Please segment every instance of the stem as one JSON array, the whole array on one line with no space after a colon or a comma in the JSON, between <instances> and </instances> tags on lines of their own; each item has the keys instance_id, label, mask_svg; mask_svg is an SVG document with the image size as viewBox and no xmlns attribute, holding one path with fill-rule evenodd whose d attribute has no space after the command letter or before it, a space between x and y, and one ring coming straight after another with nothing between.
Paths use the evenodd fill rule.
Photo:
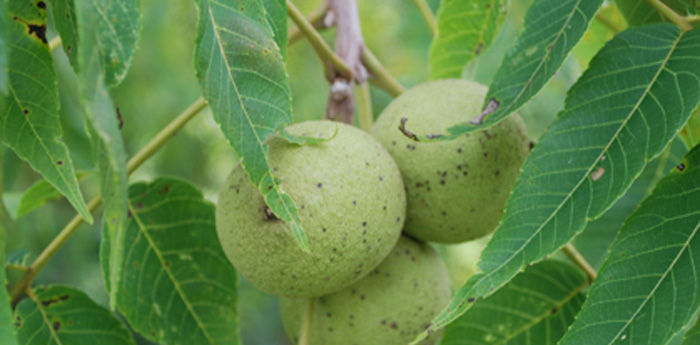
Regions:
<instances>
[{"instance_id":1,"label":"stem","mask_svg":"<svg viewBox=\"0 0 700 345\"><path fill-rule=\"evenodd\" d=\"M359 124L359 127L368 133L370 131L373 121L373 115L370 90L368 83L365 82L357 86L358 91L356 96L357 100L357 108Z\"/></svg>"},{"instance_id":2,"label":"stem","mask_svg":"<svg viewBox=\"0 0 700 345\"><path fill-rule=\"evenodd\" d=\"M311 298L307 300L305 313L303 317L301 331L300 329L299 341L297 345L309 345L310 343L311 326L312 322L314 306L314 300L315 299Z\"/></svg>"},{"instance_id":3,"label":"stem","mask_svg":"<svg viewBox=\"0 0 700 345\"><path fill-rule=\"evenodd\" d=\"M329 7L329 3L325 0L324 3L312 12L306 17L308 22L310 22L314 28L319 29L325 28L325 23L324 25L323 19L327 12ZM291 28L288 35L288 45L291 45L296 42L304 36L298 26L294 26L296 27Z\"/></svg>"},{"instance_id":4,"label":"stem","mask_svg":"<svg viewBox=\"0 0 700 345\"><path fill-rule=\"evenodd\" d=\"M692 15L685 17L685 20L690 23L691 22L693 22L700 21L700 15Z\"/></svg>"},{"instance_id":5,"label":"stem","mask_svg":"<svg viewBox=\"0 0 700 345\"><path fill-rule=\"evenodd\" d=\"M433 37L437 35L437 29L436 20L435 16L429 6L425 0L413 0L417 6L427 25L432 33Z\"/></svg>"},{"instance_id":6,"label":"stem","mask_svg":"<svg viewBox=\"0 0 700 345\"><path fill-rule=\"evenodd\" d=\"M371 76L370 81L393 96L396 97L403 93L406 89L395 79L392 77L370 50L366 48L363 52L362 59L366 68Z\"/></svg>"},{"instance_id":7,"label":"stem","mask_svg":"<svg viewBox=\"0 0 700 345\"><path fill-rule=\"evenodd\" d=\"M11 291L10 296L14 304L27 290L36 276L83 222L82 216L76 215L60 232L33 262L27 269L20 281ZM185 111L179 115L155 136L149 143L130 159L127 165L128 174L130 174L139 167L149 158L163 146L163 144L204 108L207 104L202 97L189 106ZM101 196L97 194L88 204L88 208L91 213L102 203Z\"/></svg>"},{"instance_id":8,"label":"stem","mask_svg":"<svg viewBox=\"0 0 700 345\"><path fill-rule=\"evenodd\" d=\"M11 263L6 265L7 268L22 272L24 273L25 272L28 270L28 267L23 265L15 264L11 264Z\"/></svg>"},{"instance_id":9,"label":"stem","mask_svg":"<svg viewBox=\"0 0 700 345\"><path fill-rule=\"evenodd\" d=\"M570 242L562 249L567 256L573 263L584 271L588 278L589 284L596 280L597 274L595 270L588 262L577 250Z\"/></svg>"},{"instance_id":10,"label":"stem","mask_svg":"<svg viewBox=\"0 0 700 345\"><path fill-rule=\"evenodd\" d=\"M662 14L672 22L678 26L684 31L688 31L692 29L692 26L687 22L685 18L677 13L660 0L646 0L649 4L656 8L656 10Z\"/></svg>"},{"instance_id":11,"label":"stem","mask_svg":"<svg viewBox=\"0 0 700 345\"><path fill-rule=\"evenodd\" d=\"M51 39L48 44L49 52L52 52L63 43L60 36L56 36L55 38Z\"/></svg>"},{"instance_id":12,"label":"stem","mask_svg":"<svg viewBox=\"0 0 700 345\"><path fill-rule=\"evenodd\" d=\"M327 77L330 77L329 64L340 74L347 78L349 80L353 80L353 74L350 68L341 58L337 56L323 39L318 32L313 26L294 5L291 1L287 0L287 12L289 16L295 23L304 36L306 36L313 48L324 63L324 68Z\"/></svg>"}]
</instances>

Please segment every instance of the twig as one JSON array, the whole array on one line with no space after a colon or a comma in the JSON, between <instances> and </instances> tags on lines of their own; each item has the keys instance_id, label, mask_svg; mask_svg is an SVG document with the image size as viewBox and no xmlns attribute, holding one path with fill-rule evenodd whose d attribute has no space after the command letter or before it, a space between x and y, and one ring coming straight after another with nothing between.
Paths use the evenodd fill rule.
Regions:
<instances>
[{"instance_id":1,"label":"twig","mask_svg":"<svg viewBox=\"0 0 700 345\"><path fill-rule=\"evenodd\" d=\"M693 27L687 22L685 18L677 13L660 0L646 0L649 4L656 8L656 10L682 29L684 31L690 31Z\"/></svg>"},{"instance_id":2,"label":"twig","mask_svg":"<svg viewBox=\"0 0 700 345\"><path fill-rule=\"evenodd\" d=\"M324 63L324 68L327 78L330 79L332 74L329 69L332 66L337 73L345 77L349 80L353 80L353 73L350 68L341 58L336 55L323 39L318 32L313 26L294 5L291 1L287 0L287 12L289 16L295 23L304 36L308 39L313 48Z\"/></svg>"},{"instance_id":3,"label":"twig","mask_svg":"<svg viewBox=\"0 0 700 345\"><path fill-rule=\"evenodd\" d=\"M373 122L373 114L371 98L370 89L368 83L365 82L358 85L357 88L359 92L357 94L357 108L359 124L359 127L369 133Z\"/></svg>"},{"instance_id":4,"label":"twig","mask_svg":"<svg viewBox=\"0 0 700 345\"><path fill-rule=\"evenodd\" d=\"M362 58L364 65L367 69L370 75L370 81L393 96L396 97L403 93L406 89L395 79L389 73L369 49L365 49L363 52Z\"/></svg>"},{"instance_id":5,"label":"twig","mask_svg":"<svg viewBox=\"0 0 700 345\"><path fill-rule=\"evenodd\" d=\"M700 15L690 15L686 17L685 16L685 20L690 23L691 22L695 22L700 21Z\"/></svg>"},{"instance_id":6,"label":"twig","mask_svg":"<svg viewBox=\"0 0 700 345\"><path fill-rule=\"evenodd\" d=\"M310 345L310 340L311 328L313 316L314 308L314 299L310 297L307 301L304 315L302 320L302 324L300 332L298 345Z\"/></svg>"},{"instance_id":7,"label":"twig","mask_svg":"<svg viewBox=\"0 0 700 345\"><path fill-rule=\"evenodd\" d=\"M322 5L317 8L306 17L308 22L310 22L314 28L318 30L326 28L323 20L328 10L329 6L329 1L325 0ZM298 26L294 26L289 30L288 39L288 46L296 42L304 36Z\"/></svg>"},{"instance_id":8,"label":"twig","mask_svg":"<svg viewBox=\"0 0 700 345\"><path fill-rule=\"evenodd\" d=\"M571 243L568 243L563 249L564 252L571 261L577 266L583 270L588 278L589 284L596 280L597 274L595 270L587 261L577 250Z\"/></svg>"},{"instance_id":9,"label":"twig","mask_svg":"<svg viewBox=\"0 0 700 345\"><path fill-rule=\"evenodd\" d=\"M437 35L437 28L435 15L433 13L428 4L425 0L413 0L417 6L427 25L432 33L433 37Z\"/></svg>"},{"instance_id":10,"label":"twig","mask_svg":"<svg viewBox=\"0 0 700 345\"><path fill-rule=\"evenodd\" d=\"M33 262L28 268L18 284L11 290L10 296L14 304L27 290L36 276L83 222L82 216L76 215L60 232ZM163 146L163 144L204 108L207 104L202 97L195 102L157 134L151 141L127 162L127 170L130 175L135 170ZM88 204L88 208L90 212L94 212L101 203L101 196L97 194Z\"/></svg>"}]
</instances>

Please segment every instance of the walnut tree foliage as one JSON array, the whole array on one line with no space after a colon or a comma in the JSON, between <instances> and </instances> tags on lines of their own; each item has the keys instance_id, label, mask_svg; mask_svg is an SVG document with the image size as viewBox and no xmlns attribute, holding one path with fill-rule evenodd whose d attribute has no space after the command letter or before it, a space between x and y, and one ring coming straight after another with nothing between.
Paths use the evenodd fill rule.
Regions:
<instances>
[{"instance_id":1,"label":"walnut tree foliage","mask_svg":"<svg viewBox=\"0 0 700 345\"><path fill-rule=\"evenodd\" d=\"M527 118L527 108L539 101L579 48L592 57L558 100L563 106L551 115L522 168L499 225L480 257L477 273L453 293L453 298L414 341L415 345L434 331L445 329L440 344L541 344L550 345L607 344L697 344L700 330L700 159L700 2L693 0L430 0L435 16L432 44L421 48L426 59L424 79L467 78L469 69L487 63L495 67L480 114L440 133L411 133L411 123L395 124L419 142L445 141L486 129L517 111ZM214 202L194 181L161 175L147 181L130 180L128 176L188 121L177 119L139 156L130 151L116 97L128 74L145 70L132 70L146 29L160 24L145 21L142 10L147 0L0 0L0 154L10 152L36 173L36 183L20 192L5 191L0 177L0 344L135 344L145 340L159 344L241 344L241 281L225 255L216 236ZM222 137L202 139L225 141L266 203L265 213L284 223L294 244L308 251L308 241L299 218L299 204L284 190L270 162L269 142L275 135L295 144L309 144L310 138L293 138L283 128L299 119L292 106L298 97L291 79L287 2L282 0L192 0L192 36L171 39L193 41L191 80L202 94L192 113L208 106L211 122ZM101 306L91 293L69 286L61 279L32 281L82 221L101 226L99 261L107 302ZM30 255L34 261L8 254L10 223L29 217L52 217L43 205L65 198L75 216L45 252ZM609 229L597 277L588 276L573 263L563 262L562 250L624 202L628 204L624 222ZM61 117L69 110L83 114L79 125L89 138L82 148L63 138L76 125ZM69 66L74 93L59 93L61 64ZM510 9L525 4L521 25L509 33ZM88 150L89 170L76 158L78 149ZM313 61L317 73L330 70L333 63ZM404 44L400 26L390 44ZM177 162L182 169L198 162ZM374 70L371 81L385 78ZM96 182L86 188L84 181L93 178ZM361 6L380 6L361 0ZM138 101L149 102L149 94Z\"/></svg>"}]
</instances>

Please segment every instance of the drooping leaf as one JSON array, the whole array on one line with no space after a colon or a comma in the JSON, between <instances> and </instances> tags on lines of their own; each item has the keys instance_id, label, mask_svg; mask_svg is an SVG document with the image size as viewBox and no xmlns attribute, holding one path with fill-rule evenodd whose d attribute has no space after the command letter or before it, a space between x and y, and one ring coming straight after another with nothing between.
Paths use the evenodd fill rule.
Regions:
<instances>
[{"instance_id":1,"label":"drooping leaf","mask_svg":"<svg viewBox=\"0 0 700 345\"><path fill-rule=\"evenodd\" d=\"M506 208L503 220L481 257L479 266L484 273L474 277L460 289L448 307L434 320L436 329L445 325L468 309L467 299L487 296L507 282L526 265L540 260L562 247L584 228L588 220L598 218L624 193L650 160L659 154L678 133L700 101L700 70L696 67L700 54L700 29L683 32L672 24L657 24L628 30L618 35L604 47L591 63L590 67L571 89L567 98L565 109L542 137L526 161Z\"/></svg>"},{"instance_id":2,"label":"drooping leaf","mask_svg":"<svg viewBox=\"0 0 700 345\"><path fill-rule=\"evenodd\" d=\"M547 260L530 267L493 295L475 302L471 309L446 328L441 345L486 345L495 344L508 345L525 344L554 345L569 328L584 301L582 290L588 285L586 278L579 270L567 263L554 260Z\"/></svg>"},{"instance_id":3,"label":"drooping leaf","mask_svg":"<svg viewBox=\"0 0 700 345\"><path fill-rule=\"evenodd\" d=\"M116 84L125 75L134 50L137 38L131 35L138 33L139 1L112 1L90 0L76 2L75 15L78 29L77 54L77 71L80 93L80 100L85 113L87 130L92 146L94 160L100 170L101 192L104 205L102 222L111 240L114 257L110 257L110 276L106 276L107 288L110 292L110 303L114 305L117 284L121 273L120 258L124 244L123 232L127 211L127 191L128 183L126 162L127 158L119 126L119 120L107 86ZM135 16L130 18L125 15Z\"/></svg>"},{"instance_id":4,"label":"drooping leaf","mask_svg":"<svg viewBox=\"0 0 700 345\"><path fill-rule=\"evenodd\" d=\"M17 155L26 161L49 182L62 193L88 223L92 223L92 217L80 192L73 165L66 146L60 138L62 133L59 117L59 99L52 59L49 53L45 34L46 30L46 8L37 4L44 2L32 0L6 1L7 13L2 13L11 17L8 23L8 94L0 113L0 140L14 150Z\"/></svg>"},{"instance_id":5,"label":"drooping leaf","mask_svg":"<svg viewBox=\"0 0 700 345\"><path fill-rule=\"evenodd\" d=\"M84 293L69 287L53 285L46 288L38 288L29 298L25 298L17 307L15 314L17 327L17 339L21 345L124 345L135 345L131 335L124 325L108 310L97 304Z\"/></svg>"},{"instance_id":6,"label":"drooping leaf","mask_svg":"<svg viewBox=\"0 0 700 345\"><path fill-rule=\"evenodd\" d=\"M437 13L437 34L432 43L430 51L431 79L450 78L460 78L465 65L477 56L490 45L498 30L500 19L504 12L501 8L501 0L443 0Z\"/></svg>"},{"instance_id":7,"label":"drooping leaf","mask_svg":"<svg viewBox=\"0 0 700 345\"><path fill-rule=\"evenodd\" d=\"M223 345L240 344L237 328L238 321L236 307L236 272L223 253L216 234L214 205L204 200L202 194L188 183L178 180L161 178L149 184L141 183L131 185L129 189L129 219L125 233L127 247L123 248L122 263L123 269L117 292L117 307L127 319L133 328L150 340L164 345L173 344L219 344ZM109 251L110 245L103 245L101 249Z\"/></svg>"},{"instance_id":8,"label":"drooping leaf","mask_svg":"<svg viewBox=\"0 0 700 345\"><path fill-rule=\"evenodd\" d=\"M659 182L651 196L642 202L620 231L577 319L562 340L560 345L583 344L665 344L693 320L700 308L700 279L697 269L700 264L700 165L700 146L689 153L680 165Z\"/></svg>"},{"instance_id":9,"label":"drooping leaf","mask_svg":"<svg viewBox=\"0 0 700 345\"><path fill-rule=\"evenodd\" d=\"M695 323L695 324L686 334L683 343L683 345L693 345L700 344L700 320Z\"/></svg>"},{"instance_id":10,"label":"drooping leaf","mask_svg":"<svg viewBox=\"0 0 700 345\"><path fill-rule=\"evenodd\" d=\"M5 271L5 242L6 240L4 227L0 224L0 344L7 345L17 345L14 329L14 320L10 306L10 298L6 287L7 283L7 279ZM4 211L0 209L0 221L2 221ZM0 8L4 7L3 6L0 0Z\"/></svg>"},{"instance_id":11,"label":"drooping leaf","mask_svg":"<svg viewBox=\"0 0 700 345\"><path fill-rule=\"evenodd\" d=\"M536 0L527 11L524 28L517 38L515 45L508 51L491 84L484 103L484 112L476 119L464 119L464 123L448 128L447 134L438 134L418 135L420 141L440 140L450 140L471 131L491 126L517 110L535 95L551 78L559 69L570 52L586 31L595 14L604 0Z\"/></svg>"},{"instance_id":12,"label":"drooping leaf","mask_svg":"<svg viewBox=\"0 0 700 345\"><path fill-rule=\"evenodd\" d=\"M693 113L693 114L686 125L681 132L680 135L681 138L688 148L694 147L700 143L700 106Z\"/></svg>"},{"instance_id":13,"label":"drooping leaf","mask_svg":"<svg viewBox=\"0 0 700 345\"><path fill-rule=\"evenodd\" d=\"M242 159L242 164L254 185L258 187L271 211L280 219L286 222L302 249L308 250L307 239L300 224L297 207L292 199L280 187L278 178L272 175L268 154L267 140L286 124L292 122L291 107L291 96L283 59L261 2L250 0L199 0L199 21L195 52L195 65L202 92L225 136Z\"/></svg>"},{"instance_id":14,"label":"drooping leaf","mask_svg":"<svg viewBox=\"0 0 700 345\"><path fill-rule=\"evenodd\" d=\"M78 47L77 38L78 31L75 12L75 7L74 0L48 0L50 5L54 25L60 36L62 41L62 46L73 66L77 66Z\"/></svg>"},{"instance_id":15,"label":"drooping leaf","mask_svg":"<svg viewBox=\"0 0 700 345\"><path fill-rule=\"evenodd\" d=\"M669 20L662 15L646 0L642 1L636 0L615 0L619 9L629 26L635 27L658 22L667 21ZM693 6L692 2L697 0L663 0L664 3L679 14L684 15L694 13L694 9L697 8L697 4Z\"/></svg>"},{"instance_id":16,"label":"drooping leaf","mask_svg":"<svg viewBox=\"0 0 700 345\"><path fill-rule=\"evenodd\" d=\"M262 0L262 2L266 12L267 19L273 31L275 41L284 60L286 58L287 44L288 39L287 32L287 23L286 0Z\"/></svg>"}]
</instances>

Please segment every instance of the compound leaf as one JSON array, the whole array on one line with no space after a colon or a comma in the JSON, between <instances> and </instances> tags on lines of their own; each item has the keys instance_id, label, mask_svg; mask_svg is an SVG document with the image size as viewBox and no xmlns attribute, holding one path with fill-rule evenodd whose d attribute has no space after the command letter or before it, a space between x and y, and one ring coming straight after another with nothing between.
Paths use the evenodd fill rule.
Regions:
<instances>
[{"instance_id":1,"label":"compound leaf","mask_svg":"<svg viewBox=\"0 0 700 345\"><path fill-rule=\"evenodd\" d=\"M589 220L599 217L627 190L649 161L661 153L684 125L700 101L700 29L683 32L672 24L658 24L628 30L618 35L606 45L592 61L589 68L569 92L565 107L526 160L507 206L502 222L482 255L479 266L484 273L474 277L459 290L448 307L435 319L432 328L445 326L469 308L468 299L488 296L515 276L523 267L557 251L583 229Z\"/></svg>"}]
</instances>

